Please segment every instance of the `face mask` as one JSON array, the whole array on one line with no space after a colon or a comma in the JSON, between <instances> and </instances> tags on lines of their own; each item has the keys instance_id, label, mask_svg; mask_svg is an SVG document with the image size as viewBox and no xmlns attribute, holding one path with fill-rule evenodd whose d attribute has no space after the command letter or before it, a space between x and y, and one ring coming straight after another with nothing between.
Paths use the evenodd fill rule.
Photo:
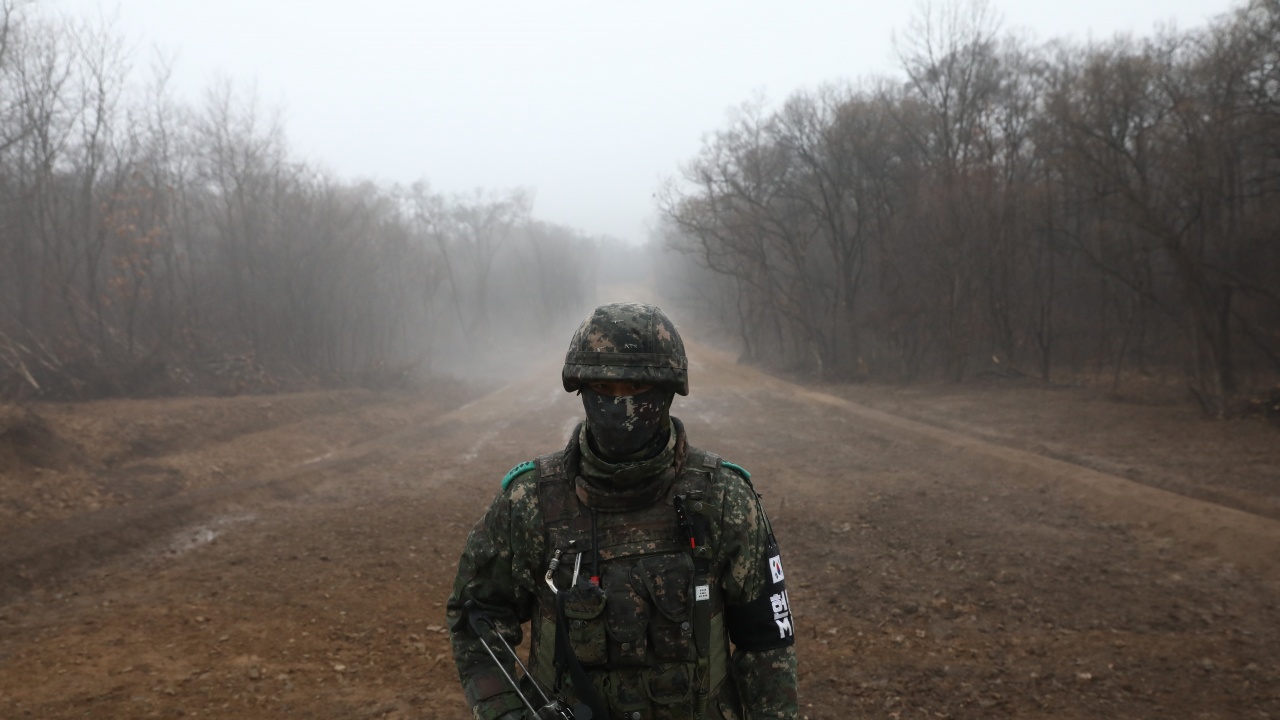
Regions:
<instances>
[{"instance_id":1,"label":"face mask","mask_svg":"<svg viewBox=\"0 0 1280 720\"><path fill-rule=\"evenodd\" d=\"M636 453L666 427L669 408L675 393L665 388L657 387L636 395L616 397L601 395L583 386L581 393L589 431L599 450L606 456L612 458L622 458Z\"/></svg>"}]
</instances>

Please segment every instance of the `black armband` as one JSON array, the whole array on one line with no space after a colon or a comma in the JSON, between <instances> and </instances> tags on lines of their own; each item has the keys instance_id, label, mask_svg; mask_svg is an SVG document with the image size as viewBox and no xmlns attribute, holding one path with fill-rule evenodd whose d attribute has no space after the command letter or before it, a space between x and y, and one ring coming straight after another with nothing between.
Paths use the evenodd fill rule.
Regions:
<instances>
[{"instance_id":1,"label":"black armband","mask_svg":"<svg viewBox=\"0 0 1280 720\"><path fill-rule=\"evenodd\" d=\"M793 645L795 640L792 615L779 553L776 543L771 536L768 545L765 571L770 581L757 599L743 604L725 606L726 625L733 644L740 649L751 651L769 650Z\"/></svg>"}]
</instances>

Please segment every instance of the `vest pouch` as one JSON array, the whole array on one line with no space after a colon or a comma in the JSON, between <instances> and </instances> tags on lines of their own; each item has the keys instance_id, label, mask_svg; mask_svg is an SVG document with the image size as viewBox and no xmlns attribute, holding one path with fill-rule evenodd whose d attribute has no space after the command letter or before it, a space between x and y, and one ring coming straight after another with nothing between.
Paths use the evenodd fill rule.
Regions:
<instances>
[{"instance_id":1,"label":"vest pouch","mask_svg":"<svg viewBox=\"0 0 1280 720\"><path fill-rule=\"evenodd\" d=\"M730 679L724 678L718 693L710 700L706 716L707 720L741 720L743 713L741 709L741 702L734 682Z\"/></svg>"},{"instance_id":2,"label":"vest pouch","mask_svg":"<svg viewBox=\"0 0 1280 720\"><path fill-rule=\"evenodd\" d=\"M681 719L690 717L690 708L693 701L693 687L688 664L667 664L657 666L645 671L644 684L646 693L655 706L655 720L668 720Z\"/></svg>"},{"instance_id":3,"label":"vest pouch","mask_svg":"<svg viewBox=\"0 0 1280 720\"><path fill-rule=\"evenodd\" d=\"M711 704L719 714L718 716L720 720L739 720L739 716L729 704L723 700L716 700ZM709 715L709 717L717 717L714 715Z\"/></svg>"},{"instance_id":4,"label":"vest pouch","mask_svg":"<svg viewBox=\"0 0 1280 720\"><path fill-rule=\"evenodd\" d=\"M697 652L693 640L692 615L694 568L692 559L684 552L652 557L647 557L640 561L633 571L633 585L644 588L652 605L657 611L649 621L649 630L655 658L660 662L682 661L686 662L696 660Z\"/></svg>"},{"instance_id":5,"label":"vest pouch","mask_svg":"<svg viewBox=\"0 0 1280 720\"><path fill-rule=\"evenodd\" d=\"M604 619L601 617L606 605L606 595L600 588L587 585L582 585L562 592L565 616L569 624L568 634L575 654L579 662L584 665L599 665L608 660Z\"/></svg>"},{"instance_id":6,"label":"vest pouch","mask_svg":"<svg viewBox=\"0 0 1280 720\"><path fill-rule=\"evenodd\" d=\"M644 683L644 670L636 668L610 672L605 679L604 691L614 717L643 720L655 720Z\"/></svg>"},{"instance_id":7,"label":"vest pouch","mask_svg":"<svg viewBox=\"0 0 1280 720\"><path fill-rule=\"evenodd\" d=\"M608 599L605 611L605 625L609 641L609 663L617 667L628 667L645 666L651 663L646 633L649 622L649 609L643 593L643 586L632 586L631 567L611 562L603 571L602 584L607 589Z\"/></svg>"}]
</instances>

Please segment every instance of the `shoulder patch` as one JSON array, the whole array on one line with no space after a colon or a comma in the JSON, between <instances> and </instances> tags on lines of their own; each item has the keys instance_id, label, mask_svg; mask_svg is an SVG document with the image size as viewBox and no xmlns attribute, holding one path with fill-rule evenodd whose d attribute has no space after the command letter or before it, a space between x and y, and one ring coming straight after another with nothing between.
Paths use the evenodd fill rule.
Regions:
<instances>
[{"instance_id":1,"label":"shoulder patch","mask_svg":"<svg viewBox=\"0 0 1280 720\"><path fill-rule=\"evenodd\" d=\"M738 465L722 459L721 465L738 473L745 479L749 481L752 475L744 468Z\"/></svg>"},{"instance_id":2,"label":"shoulder patch","mask_svg":"<svg viewBox=\"0 0 1280 720\"><path fill-rule=\"evenodd\" d=\"M512 468L503 478L501 484L501 488L505 491L516 477L521 474L536 467L535 461L526 461Z\"/></svg>"}]
</instances>

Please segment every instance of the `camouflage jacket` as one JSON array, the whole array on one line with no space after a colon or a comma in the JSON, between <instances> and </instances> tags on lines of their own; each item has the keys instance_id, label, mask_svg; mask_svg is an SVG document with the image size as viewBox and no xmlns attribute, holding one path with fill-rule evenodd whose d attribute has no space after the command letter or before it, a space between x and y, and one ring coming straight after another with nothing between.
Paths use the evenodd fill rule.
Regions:
<instances>
[{"instance_id":1,"label":"camouflage jacket","mask_svg":"<svg viewBox=\"0 0 1280 720\"><path fill-rule=\"evenodd\" d=\"M514 648L522 641L522 623L531 622L532 638L528 670L548 688L560 685L552 660L557 597L546 583L553 550L599 538L596 565L582 571L579 586L573 588L569 558L551 576L573 621L569 633L576 654L608 708L608 717L650 720L794 720L797 716L794 634L776 542L746 473L713 455L687 446L677 420L679 439L674 479L664 493L644 507L621 512L593 513L574 491L578 432L565 450L517 467L468 538L448 608L454 656L474 719L493 720L521 710L522 704L467 623L467 609L483 611ZM701 520L681 524L674 508L689 497L689 515ZM689 535L696 524L701 556L689 547ZM591 609L589 593L574 593L584 588L601 596L600 607ZM570 683L560 689L571 702L577 698ZM697 701L699 688L712 696ZM515 677L513 662L505 663Z\"/></svg>"}]
</instances>

